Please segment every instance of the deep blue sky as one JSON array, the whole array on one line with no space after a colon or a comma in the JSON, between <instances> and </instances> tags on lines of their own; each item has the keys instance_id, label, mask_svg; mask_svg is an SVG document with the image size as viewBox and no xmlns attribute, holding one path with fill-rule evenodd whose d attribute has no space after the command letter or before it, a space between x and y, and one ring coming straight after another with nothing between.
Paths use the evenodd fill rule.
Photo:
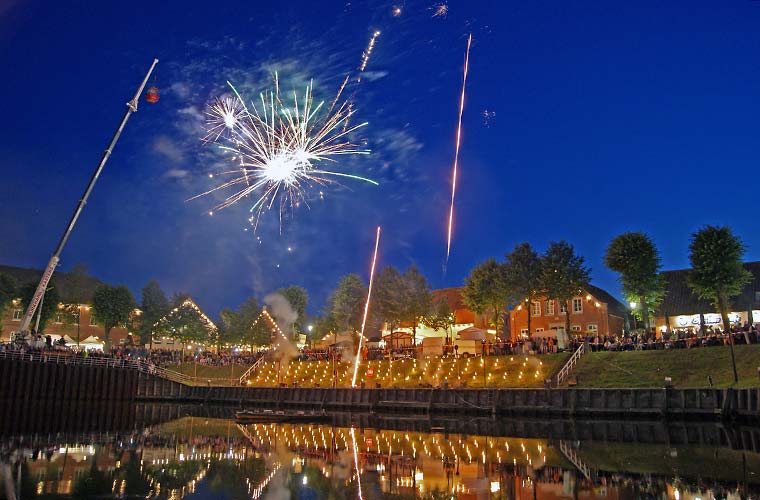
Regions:
<instances>
[{"instance_id":1,"label":"deep blue sky","mask_svg":"<svg viewBox=\"0 0 760 500\"><path fill-rule=\"evenodd\" d=\"M594 283L620 295L615 275L605 269L601 260L609 239L626 230L644 230L658 243L666 269L687 267L688 235L704 224L729 224L746 240L749 259L760 259L757 174L760 156L760 3L740 0L547 1L451 1L447 18L432 18L432 1L401 3L401 16L392 16L393 2L233 2L167 1L142 3L7 1L0 3L0 110L4 118L0 138L0 225L0 263L37 268L44 266L91 172L153 56L160 58L155 83L163 93L158 105L143 104L128 125L64 253L62 270L84 261L96 277L138 289L155 276L167 291L188 291L211 313L293 283L307 287L316 313L341 274L357 272L367 277L375 225L383 225L380 265L419 266L434 287L460 285L473 265L527 240L542 252L551 240L568 239L593 269ZM300 89L313 78L318 99L331 99L346 73L356 69L371 32L382 30L354 101L361 119L371 122L360 134L374 153L342 165L345 170L374 177L381 186L346 182L347 189L332 188L308 210L299 209L280 233L275 214L266 215L256 237L247 230L245 205L206 217L214 199L184 200L213 184L207 174L218 169L220 160L213 147L201 145L200 114L229 78L254 99L276 69L286 90ZM450 178L463 55L468 32L474 33L464 122L453 248L446 275L442 271ZM496 112L487 122L482 112Z\"/></svg>"}]
</instances>

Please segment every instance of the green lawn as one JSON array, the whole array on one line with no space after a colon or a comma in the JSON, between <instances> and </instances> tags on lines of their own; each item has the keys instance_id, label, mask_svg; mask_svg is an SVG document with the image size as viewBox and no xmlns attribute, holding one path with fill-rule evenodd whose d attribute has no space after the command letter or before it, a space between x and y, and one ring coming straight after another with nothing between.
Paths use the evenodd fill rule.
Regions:
<instances>
[{"instance_id":1,"label":"green lawn","mask_svg":"<svg viewBox=\"0 0 760 500\"><path fill-rule=\"evenodd\" d=\"M207 366L199 364L187 363L178 364L172 363L164 366L166 369L184 374L191 377L196 376L203 384L208 379L228 379L235 378L237 379L251 366L247 365L234 365L234 367L226 366Z\"/></svg>"},{"instance_id":2,"label":"green lawn","mask_svg":"<svg viewBox=\"0 0 760 500\"><path fill-rule=\"evenodd\" d=\"M663 387L665 377L671 377L674 387L708 387L708 375L712 376L715 387L727 387L732 385L733 380L729 347L710 347L708 348L680 349L655 351L605 352L591 353L583 358L570 377L577 377L578 387ZM760 345L741 345L735 347L739 384L734 387L760 387L760 379L757 371L760 366Z\"/></svg>"}]
</instances>

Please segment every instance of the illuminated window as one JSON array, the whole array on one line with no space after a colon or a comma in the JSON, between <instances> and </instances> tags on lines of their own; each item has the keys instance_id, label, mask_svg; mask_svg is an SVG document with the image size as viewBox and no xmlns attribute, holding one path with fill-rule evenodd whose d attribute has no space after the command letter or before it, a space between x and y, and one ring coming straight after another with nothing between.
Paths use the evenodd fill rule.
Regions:
<instances>
[{"instance_id":1,"label":"illuminated window","mask_svg":"<svg viewBox=\"0 0 760 500\"><path fill-rule=\"evenodd\" d=\"M526 336L529 334L529 330L527 328L523 328L522 330L521 328L520 334Z\"/></svg>"},{"instance_id":2,"label":"illuminated window","mask_svg":"<svg viewBox=\"0 0 760 500\"><path fill-rule=\"evenodd\" d=\"M578 325L572 325L571 327L571 331L574 332L579 332L581 331L581 327Z\"/></svg>"},{"instance_id":3,"label":"illuminated window","mask_svg":"<svg viewBox=\"0 0 760 500\"><path fill-rule=\"evenodd\" d=\"M563 314L567 312L567 303L563 301L559 301L559 312Z\"/></svg>"},{"instance_id":4,"label":"illuminated window","mask_svg":"<svg viewBox=\"0 0 760 500\"><path fill-rule=\"evenodd\" d=\"M598 332L598 328L597 324L588 324L587 327L587 331L594 333L596 333Z\"/></svg>"},{"instance_id":5,"label":"illuminated window","mask_svg":"<svg viewBox=\"0 0 760 500\"><path fill-rule=\"evenodd\" d=\"M541 314L541 305L539 301L534 301L532 302L531 303L531 316L540 316Z\"/></svg>"},{"instance_id":6,"label":"illuminated window","mask_svg":"<svg viewBox=\"0 0 760 500\"><path fill-rule=\"evenodd\" d=\"M22 314L22 310L20 309L14 309L13 312L13 320L16 321L20 321L21 319Z\"/></svg>"},{"instance_id":7,"label":"illuminated window","mask_svg":"<svg viewBox=\"0 0 760 500\"><path fill-rule=\"evenodd\" d=\"M545 315L547 316L551 316L555 314L554 300L546 300L545 303L544 307Z\"/></svg>"},{"instance_id":8,"label":"illuminated window","mask_svg":"<svg viewBox=\"0 0 760 500\"><path fill-rule=\"evenodd\" d=\"M573 313L582 313L583 311L583 301L581 297L576 297L572 299L572 309Z\"/></svg>"},{"instance_id":9,"label":"illuminated window","mask_svg":"<svg viewBox=\"0 0 760 500\"><path fill-rule=\"evenodd\" d=\"M535 331L537 333L542 333L546 330L544 328L538 327L540 328L536 328Z\"/></svg>"}]
</instances>

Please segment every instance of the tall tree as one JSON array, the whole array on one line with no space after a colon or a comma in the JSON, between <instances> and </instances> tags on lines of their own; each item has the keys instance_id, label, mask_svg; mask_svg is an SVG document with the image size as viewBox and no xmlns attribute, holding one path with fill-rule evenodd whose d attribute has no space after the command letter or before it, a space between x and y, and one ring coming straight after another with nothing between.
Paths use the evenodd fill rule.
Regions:
<instances>
[{"instance_id":1,"label":"tall tree","mask_svg":"<svg viewBox=\"0 0 760 500\"><path fill-rule=\"evenodd\" d=\"M102 285L95 290L92 301L93 313L94 318L99 324L103 325L106 345L109 349L111 344L110 333L113 328L119 325L127 325L133 312L136 307L136 303L131 292L127 287L122 285L118 286Z\"/></svg>"},{"instance_id":2,"label":"tall tree","mask_svg":"<svg viewBox=\"0 0 760 500\"><path fill-rule=\"evenodd\" d=\"M237 338L241 344L248 345L252 347L256 345L267 345L271 343L271 333L265 319L261 316L262 310L257 301L254 297L250 297L239 306L236 314L237 322L235 329Z\"/></svg>"},{"instance_id":3,"label":"tall tree","mask_svg":"<svg viewBox=\"0 0 760 500\"><path fill-rule=\"evenodd\" d=\"M404 286L401 273L394 266L387 266L379 272L375 279L373 293L373 306L374 314L382 319L391 334L397 328L403 319L404 298L403 293Z\"/></svg>"},{"instance_id":4,"label":"tall tree","mask_svg":"<svg viewBox=\"0 0 760 500\"><path fill-rule=\"evenodd\" d=\"M140 337L142 345L148 342L152 345L153 337L152 333L155 324L168 313L170 308L168 298L156 280L151 279L141 290L141 314L139 330Z\"/></svg>"},{"instance_id":5,"label":"tall tree","mask_svg":"<svg viewBox=\"0 0 760 500\"><path fill-rule=\"evenodd\" d=\"M298 315L295 324L297 334L303 331L303 320L305 316L308 302L308 293L303 287L292 285L291 286L277 290L277 293L286 298L294 312Z\"/></svg>"},{"instance_id":6,"label":"tall tree","mask_svg":"<svg viewBox=\"0 0 760 500\"><path fill-rule=\"evenodd\" d=\"M506 299L512 301L527 302L527 325L529 336L532 336L531 321L531 303L539 298L542 291L540 282L541 272L540 266L541 261L537 253L529 243L525 242L515 246L512 252L508 253L504 264L506 285Z\"/></svg>"},{"instance_id":7,"label":"tall tree","mask_svg":"<svg viewBox=\"0 0 760 500\"><path fill-rule=\"evenodd\" d=\"M605 265L610 269L620 274L620 279L624 293L628 299L635 297L635 301L639 303L639 309L646 333L650 331L650 309L656 309L664 296L664 283L660 275L661 263L659 253L654 243L646 234L639 232L627 232L616 237L610 242L605 257Z\"/></svg>"},{"instance_id":8,"label":"tall tree","mask_svg":"<svg viewBox=\"0 0 760 500\"><path fill-rule=\"evenodd\" d=\"M473 311L478 314L488 314L489 318L498 334L502 316L509 303L509 291L507 287L507 279L505 265L498 263L494 258L490 258L472 269L469 276L465 280L465 286L462 294L464 303Z\"/></svg>"},{"instance_id":9,"label":"tall tree","mask_svg":"<svg viewBox=\"0 0 760 500\"><path fill-rule=\"evenodd\" d=\"M38 306L32 321L33 326L36 321L36 315L40 315L39 328L38 333L42 333L48 321L58 310L58 305L60 300L58 292L55 287L50 287L45 293L41 308ZM19 291L19 295L21 300L22 310L26 310L34 295L37 286L37 282L31 282L23 286Z\"/></svg>"},{"instance_id":10,"label":"tall tree","mask_svg":"<svg viewBox=\"0 0 760 500\"><path fill-rule=\"evenodd\" d=\"M402 276L402 295L403 299L402 306L402 320L412 323L413 343L416 345L416 329L422 319L431 312L431 289L426 279L415 266L410 266Z\"/></svg>"},{"instance_id":11,"label":"tall tree","mask_svg":"<svg viewBox=\"0 0 760 500\"><path fill-rule=\"evenodd\" d=\"M739 382L734 353L734 340L731 331L731 325L728 315L732 298L740 294L744 286L751 281L752 275L744 267L742 261L745 250L743 242L726 226L718 227L709 225L692 234L689 250L689 257L692 268L688 275L688 284L700 298L711 300L722 318L724 330L728 330L734 381Z\"/></svg>"},{"instance_id":12,"label":"tall tree","mask_svg":"<svg viewBox=\"0 0 760 500\"><path fill-rule=\"evenodd\" d=\"M422 319L423 324L435 331L445 331L447 340L455 323L455 318L454 313L451 309L448 302L445 297L443 297L434 303L429 314Z\"/></svg>"},{"instance_id":13,"label":"tall tree","mask_svg":"<svg viewBox=\"0 0 760 500\"><path fill-rule=\"evenodd\" d=\"M0 272L0 315L12 300L16 298L16 281L10 276Z\"/></svg>"},{"instance_id":14,"label":"tall tree","mask_svg":"<svg viewBox=\"0 0 760 500\"><path fill-rule=\"evenodd\" d=\"M569 336L570 328L570 311L571 307L569 303L574 297L582 293L583 289L588 287L590 280L590 269L584 265L584 258L575 254L573 246L565 241L551 243L545 254L541 258L541 274L540 283L548 298L552 298L565 303L565 332Z\"/></svg>"},{"instance_id":15,"label":"tall tree","mask_svg":"<svg viewBox=\"0 0 760 500\"><path fill-rule=\"evenodd\" d=\"M229 308L225 308L220 311L219 317L216 323L218 332L217 335L217 348L221 349L222 345L226 343L231 344L241 343L241 339L236 330L239 323L239 320L236 312Z\"/></svg>"},{"instance_id":16,"label":"tall tree","mask_svg":"<svg viewBox=\"0 0 760 500\"><path fill-rule=\"evenodd\" d=\"M342 277L337 287L333 292L329 300L329 316L333 318L339 328L345 331L349 330L355 332L360 331L367 294L367 287L357 274L349 274Z\"/></svg>"}]
</instances>

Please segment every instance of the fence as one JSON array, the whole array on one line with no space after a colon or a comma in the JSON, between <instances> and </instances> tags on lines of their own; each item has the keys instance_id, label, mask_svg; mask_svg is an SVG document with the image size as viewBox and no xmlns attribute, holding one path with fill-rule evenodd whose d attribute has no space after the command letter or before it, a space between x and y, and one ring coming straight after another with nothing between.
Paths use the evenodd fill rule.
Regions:
<instances>
[{"instance_id":1,"label":"fence","mask_svg":"<svg viewBox=\"0 0 760 500\"><path fill-rule=\"evenodd\" d=\"M583 356L586 352L586 344L582 343L578 348L557 374L555 383L557 387L562 384L568 377L579 361Z\"/></svg>"}]
</instances>

